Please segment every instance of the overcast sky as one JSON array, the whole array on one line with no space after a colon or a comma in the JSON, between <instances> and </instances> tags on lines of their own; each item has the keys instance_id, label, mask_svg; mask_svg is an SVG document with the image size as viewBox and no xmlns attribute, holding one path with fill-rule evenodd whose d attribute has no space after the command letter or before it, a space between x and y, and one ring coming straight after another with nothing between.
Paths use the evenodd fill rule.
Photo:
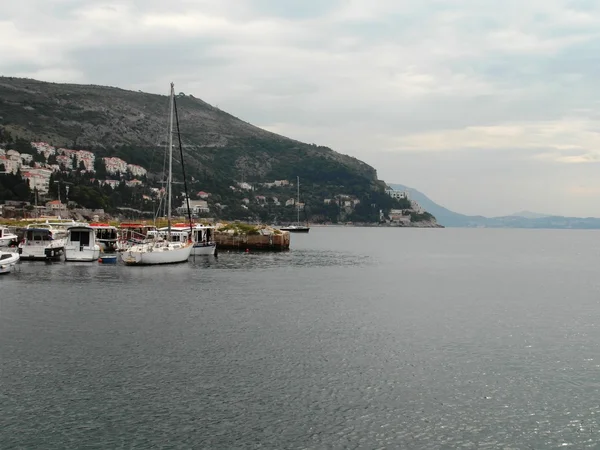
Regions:
<instances>
[{"instance_id":1,"label":"overcast sky","mask_svg":"<svg viewBox=\"0 0 600 450\"><path fill-rule=\"evenodd\" d=\"M383 180L414 186L442 205L466 214L502 215L525 209L546 213L600 217L600 23L600 0L143 0L121 1L85 0L28 0L3 2L0 18L0 74L51 81L104 84L165 94L172 79L178 91L193 94L253 124L302 141L320 144L359 158L374 166Z\"/></svg>"}]
</instances>

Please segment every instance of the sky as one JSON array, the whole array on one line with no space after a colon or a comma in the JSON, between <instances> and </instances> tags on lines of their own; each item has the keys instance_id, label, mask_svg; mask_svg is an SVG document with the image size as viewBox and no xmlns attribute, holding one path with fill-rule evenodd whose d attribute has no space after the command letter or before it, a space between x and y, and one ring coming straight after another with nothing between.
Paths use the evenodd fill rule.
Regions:
<instances>
[{"instance_id":1,"label":"sky","mask_svg":"<svg viewBox=\"0 0 600 450\"><path fill-rule=\"evenodd\" d=\"M177 91L196 96L248 122L298 140L327 146L375 166L381 179L414 187L449 209L466 214L503 215L522 210L573 216L600 216L600 2L593 0L262 0L141 0L119 1L87 0L27 0L4 2L0 19L0 74L58 82L92 83L167 94L169 81L174 81Z\"/></svg>"}]
</instances>

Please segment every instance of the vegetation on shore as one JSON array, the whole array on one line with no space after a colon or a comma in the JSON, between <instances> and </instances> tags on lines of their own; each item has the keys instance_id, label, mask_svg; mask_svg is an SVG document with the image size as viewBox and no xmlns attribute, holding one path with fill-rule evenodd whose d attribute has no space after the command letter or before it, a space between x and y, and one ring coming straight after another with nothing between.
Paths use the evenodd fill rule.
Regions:
<instances>
[{"instance_id":1,"label":"vegetation on shore","mask_svg":"<svg viewBox=\"0 0 600 450\"><path fill-rule=\"evenodd\" d=\"M402 201L393 199L385 194L385 183L377 179L376 169L355 158L338 153L326 147L298 142L255 127L212 106L193 96L180 93L177 97L185 164L191 198L196 200L198 191L210 192L208 217L227 220L259 221L265 223L296 222L296 206L285 206L286 200L296 198L296 175L301 179L301 201L305 205L300 219L318 223L379 222L381 211L406 208ZM30 141L45 141L55 146L92 151L96 157L95 173L87 173L76 170L55 172L52 176L48 198L66 197L65 184L71 183L68 199L85 208L102 209L113 215L121 214L120 208L132 208L141 217L153 217L160 205L152 196L149 188L162 186L168 100L166 96L129 91L111 87L48 83L27 79L0 77L0 145L34 155L35 161L41 158L30 145ZM143 186L127 187L125 177L115 189L98 182L107 178L118 179L118 175L108 175L99 161L106 156L115 156L147 168L148 174ZM0 199L32 200L35 196L17 173L10 179L0 174ZM289 179L290 185L264 188L263 183ZM255 190L231 189L243 181L251 184ZM183 204L182 192L174 192L174 207ZM181 169L176 163L174 173L175 181L182 181ZM351 208L343 206L343 197L355 200ZM257 202L257 196L265 196L265 202Z\"/></svg>"}]
</instances>

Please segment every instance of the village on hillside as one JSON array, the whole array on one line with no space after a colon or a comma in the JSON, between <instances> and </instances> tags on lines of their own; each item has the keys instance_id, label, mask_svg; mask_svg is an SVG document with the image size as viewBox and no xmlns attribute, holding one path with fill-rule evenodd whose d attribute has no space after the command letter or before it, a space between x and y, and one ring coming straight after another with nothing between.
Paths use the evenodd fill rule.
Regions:
<instances>
[{"instance_id":1,"label":"village on hillside","mask_svg":"<svg viewBox=\"0 0 600 450\"><path fill-rule=\"evenodd\" d=\"M60 180L51 181L57 174L82 176L90 182L116 190L121 186L141 189L140 201L160 205L165 192L164 187L159 185L151 186L148 180L148 170L140 165L132 164L118 157L98 157L91 151L56 147L46 142L30 142L32 152L28 153L0 147L0 173L21 175L35 195L34 206L29 202L7 201L0 205L0 216L9 217L50 215L57 216L77 215L81 217L92 216L108 216L102 208L85 208L69 199L69 182L64 187L64 196L60 199L60 186L55 189L58 199L51 195L51 183L61 183ZM233 196L228 198L229 202L225 204L220 196L214 197L211 193L201 189L190 193L189 204L193 218L208 218L212 216L223 217L232 208L247 212L250 217L253 210L292 210L305 217L306 204L293 195L294 183L289 180L283 179L252 183L245 181L234 182L228 189ZM404 201L404 208L392 208L387 215L379 210L379 222L409 226L413 214L421 215L426 212L415 202L409 199L407 192L389 189L385 192L395 200ZM349 193L336 195L322 199L322 208L332 211L340 217L351 217L353 212L362 202L358 197ZM175 196L180 205L174 210L183 217L186 213L188 203L182 191ZM126 213L142 213L144 208L121 208ZM273 219L277 220L277 214L272 214ZM232 199L238 203L232 205Z\"/></svg>"}]
</instances>

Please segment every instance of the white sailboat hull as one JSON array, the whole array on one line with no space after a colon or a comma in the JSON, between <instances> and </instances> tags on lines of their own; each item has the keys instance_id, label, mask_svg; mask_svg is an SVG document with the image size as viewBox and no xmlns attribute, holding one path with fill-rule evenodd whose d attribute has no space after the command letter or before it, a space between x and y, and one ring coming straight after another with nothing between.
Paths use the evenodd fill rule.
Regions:
<instances>
[{"instance_id":1,"label":"white sailboat hull","mask_svg":"<svg viewBox=\"0 0 600 450\"><path fill-rule=\"evenodd\" d=\"M65 261L73 261L90 262L97 261L100 255L100 246L96 244L93 246L89 246L81 247L73 245L65 245Z\"/></svg>"},{"instance_id":2,"label":"white sailboat hull","mask_svg":"<svg viewBox=\"0 0 600 450\"><path fill-rule=\"evenodd\" d=\"M148 243L135 245L120 253L122 261L127 265L153 265L183 263L187 261L191 253L193 247L191 243L184 244L174 243Z\"/></svg>"},{"instance_id":3,"label":"white sailboat hull","mask_svg":"<svg viewBox=\"0 0 600 450\"><path fill-rule=\"evenodd\" d=\"M0 252L0 274L4 274L12 272L20 259L20 255L18 253L14 253Z\"/></svg>"}]
</instances>

